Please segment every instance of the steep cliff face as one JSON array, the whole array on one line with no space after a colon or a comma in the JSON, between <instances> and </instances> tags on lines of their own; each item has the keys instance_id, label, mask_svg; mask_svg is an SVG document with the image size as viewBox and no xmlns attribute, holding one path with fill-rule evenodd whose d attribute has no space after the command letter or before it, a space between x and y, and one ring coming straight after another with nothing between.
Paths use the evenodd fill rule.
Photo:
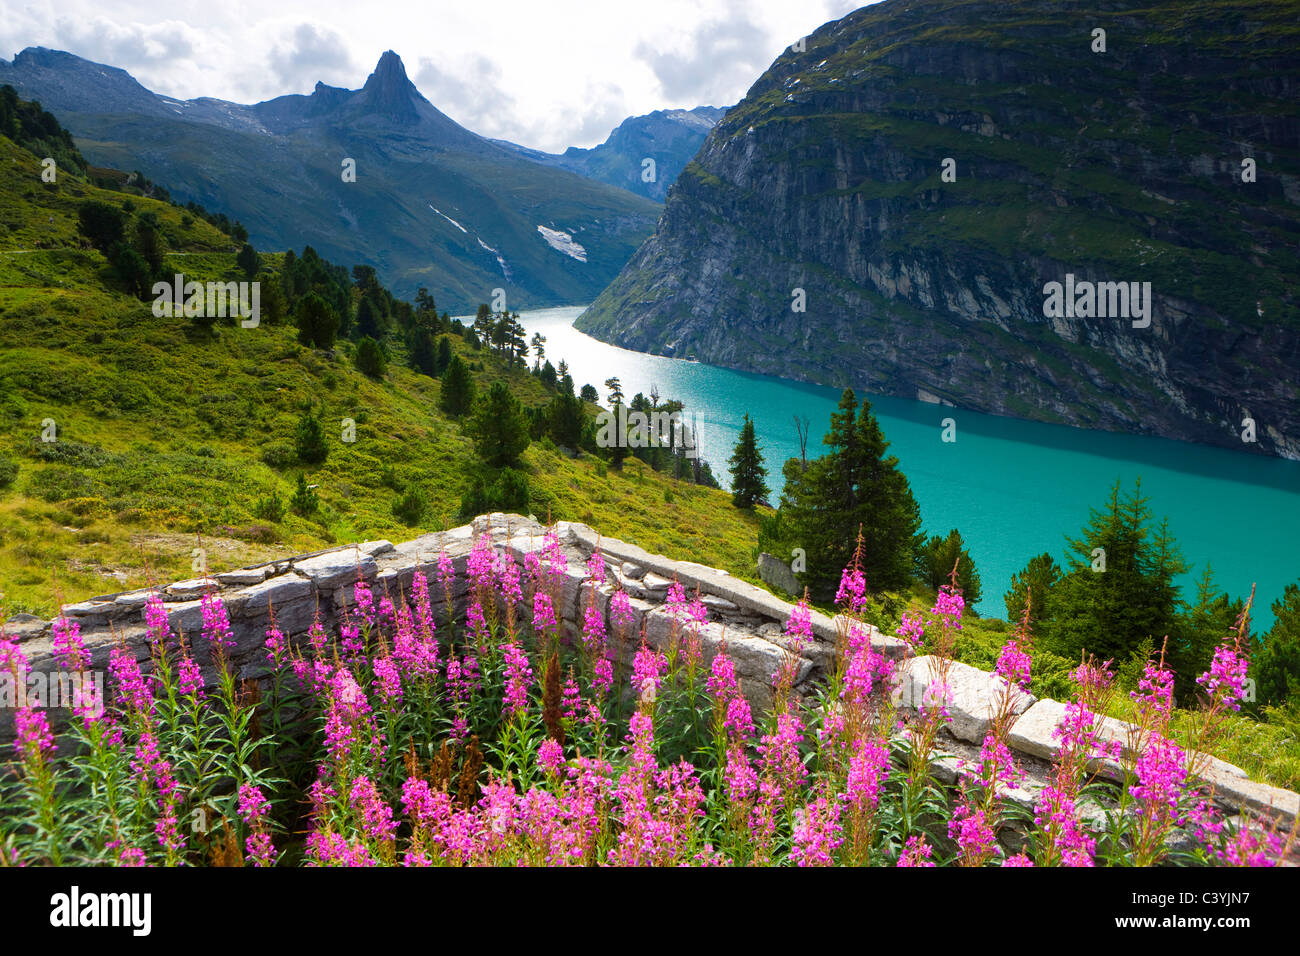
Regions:
<instances>
[{"instance_id":1,"label":"steep cliff face","mask_svg":"<svg viewBox=\"0 0 1300 956\"><path fill-rule=\"evenodd\" d=\"M887 0L824 26L780 57L718 125L672 189L657 230L579 321L579 328L623 346L873 392L938 400L986 412L1199 441L1300 458L1300 6L1295 0L1130 4ZM1047 283L1150 282L1150 323L1137 315L1048 315ZM1246 417L1255 421L1256 444L1241 440Z\"/></svg>"}]
</instances>

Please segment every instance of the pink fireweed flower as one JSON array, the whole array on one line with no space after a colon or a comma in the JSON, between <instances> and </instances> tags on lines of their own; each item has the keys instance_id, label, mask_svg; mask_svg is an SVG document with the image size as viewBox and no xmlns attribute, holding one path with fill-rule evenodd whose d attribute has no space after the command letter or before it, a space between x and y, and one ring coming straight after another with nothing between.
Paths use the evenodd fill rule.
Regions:
<instances>
[{"instance_id":1,"label":"pink fireweed flower","mask_svg":"<svg viewBox=\"0 0 1300 956\"><path fill-rule=\"evenodd\" d=\"M395 632L393 656L402 674L416 680L429 680L435 676L438 668L439 649L432 627L432 614L428 619L428 626L421 624L418 631L409 608L403 603L397 609L397 624Z\"/></svg>"},{"instance_id":2,"label":"pink fireweed flower","mask_svg":"<svg viewBox=\"0 0 1300 956\"><path fill-rule=\"evenodd\" d=\"M597 697L602 697L610 691L614 682L614 673L613 664L608 656L603 655L595 661L591 686L592 693Z\"/></svg>"},{"instance_id":3,"label":"pink fireweed flower","mask_svg":"<svg viewBox=\"0 0 1300 956\"><path fill-rule=\"evenodd\" d=\"M251 831L245 842L246 853L256 867L274 866L275 854L273 845L266 831L265 820L269 813L270 805L258 787L246 783L240 785L238 793L238 814Z\"/></svg>"},{"instance_id":4,"label":"pink fireweed flower","mask_svg":"<svg viewBox=\"0 0 1300 956\"><path fill-rule=\"evenodd\" d=\"M685 619L688 602L683 586L678 581L674 580L668 590L666 601L666 608L673 620L679 623Z\"/></svg>"},{"instance_id":5,"label":"pink fireweed flower","mask_svg":"<svg viewBox=\"0 0 1300 956\"><path fill-rule=\"evenodd\" d=\"M993 853L996 846L996 835L985 819L984 809L964 803L958 806L949 821L947 831L950 839L954 840L966 861L981 861Z\"/></svg>"},{"instance_id":6,"label":"pink fireweed flower","mask_svg":"<svg viewBox=\"0 0 1300 956\"><path fill-rule=\"evenodd\" d=\"M851 613L860 613L866 604L866 587L865 576L861 570L854 568L845 568L842 572L841 581L835 597L836 606L847 609Z\"/></svg>"},{"instance_id":7,"label":"pink fireweed flower","mask_svg":"<svg viewBox=\"0 0 1300 956\"><path fill-rule=\"evenodd\" d=\"M1173 704L1174 674L1169 670L1164 668L1154 661L1148 661L1145 667L1143 676L1139 683L1138 691L1131 692L1130 696L1136 701L1141 712L1152 716L1162 722L1169 717Z\"/></svg>"},{"instance_id":8,"label":"pink fireweed flower","mask_svg":"<svg viewBox=\"0 0 1300 956\"><path fill-rule=\"evenodd\" d=\"M1130 789L1131 795L1143 805L1142 812L1153 819L1171 818L1179 823L1179 801L1184 791L1187 775L1185 752L1173 741L1157 734L1148 743L1135 768L1137 781Z\"/></svg>"},{"instance_id":9,"label":"pink fireweed flower","mask_svg":"<svg viewBox=\"0 0 1300 956\"><path fill-rule=\"evenodd\" d=\"M426 641L433 641L436 630L436 626L433 613L427 578L422 567L417 567L413 575L412 588L416 603L417 613L421 636Z\"/></svg>"},{"instance_id":10,"label":"pink fireweed flower","mask_svg":"<svg viewBox=\"0 0 1300 956\"><path fill-rule=\"evenodd\" d=\"M709 692L718 700L725 701L734 694L739 693L739 684L735 672L734 662L726 655L725 647L714 656L711 666L711 672L706 685Z\"/></svg>"},{"instance_id":11,"label":"pink fireweed flower","mask_svg":"<svg viewBox=\"0 0 1300 956\"><path fill-rule=\"evenodd\" d=\"M508 718L522 712L527 708L529 688L533 677L530 663L524 651L516 643L506 643L503 647L503 657L505 662L506 680L503 703L504 715Z\"/></svg>"},{"instance_id":12,"label":"pink fireweed flower","mask_svg":"<svg viewBox=\"0 0 1300 956\"><path fill-rule=\"evenodd\" d=\"M610 619L616 626L626 628L634 619L634 613L627 593L621 589L615 591L611 597L610 608Z\"/></svg>"},{"instance_id":13,"label":"pink fireweed flower","mask_svg":"<svg viewBox=\"0 0 1300 956\"><path fill-rule=\"evenodd\" d=\"M13 679L15 686L26 683L30 667L27 657L16 642L7 638L0 629L0 671L9 673Z\"/></svg>"},{"instance_id":14,"label":"pink fireweed flower","mask_svg":"<svg viewBox=\"0 0 1300 956\"><path fill-rule=\"evenodd\" d=\"M325 731L325 744L327 752L333 760L341 762L346 761L357 753L360 746L369 743L377 750L381 745L371 714L371 708L364 692L346 666L340 665L328 681L327 690L329 700Z\"/></svg>"},{"instance_id":15,"label":"pink fireweed flower","mask_svg":"<svg viewBox=\"0 0 1300 956\"><path fill-rule=\"evenodd\" d=\"M540 636L548 632L556 632L559 628L558 622L550 595L545 590L537 590L533 596L533 628L536 635Z\"/></svg>"},{"instance_id":16,"label":"pink fireweed flower","mask_svg":"<svg viewBox=\"0 0 1300 956\"><path fill-rule=\"evenodd\" d=\"M312 865L323 866L368 867L377 865L377 861L363 844L355 839L350 840L334 832L313 832L307 839L306 854Z\"/></svg>"},{"instance_id":17,"label":"pink fireweed flower","mask_svg":"<svg viewBox=\"0 0 1300 956\"><path fill-rule=\"evenodd\" d=\"M19 757L30 764L44 762L56 749L53 736L44 712L26 707L22 707L15 711L14 720L16 736L14 745Z\"/></svg>"},{"instance_id":18,"label":"pink fireweed flower","mask_svg":"<svg viewBox=\"0 0 1300 956\"><path fill-rule=\"evenodd\" d=\"M1197 683L1203 687L1213 702L1235 711L1240 710L1240 702L1243 697L1249 662L1248 658L1238 653L1234 645L1226 641L1216 647L1210 669L1197 678Z\"/></svg>"},{"instance_id":19,"label":"pink fireweed flower","mask_svg":"<svg viewBox=\"0 0 1300 956\"><path fill-rule=\"evenodd\" d=\"M1035 865L1029 857L1022 853L1008 857L1001 862L1001 867L1034 867Z\"/></svg>"},{"instance_id":20,"label":"pink fireweed flower","mask_svg":"<svg viewBox=\"0 0 1300 956\"><path fill-rule=\"evenodd\" d=\"M213 662L235 648L236 644L224 604L218 595L210 592L204 594L201 599L202 615L202 635L208 646Z\"/></svg>"},{"instance_id":21,"label":"pink fireweed flower","mask_svg":"<svg viewBox=\"0 0 1300 956\"><path fill-rule=\"evenodd\" d=\"M152 714L154 701L151 687L143 675L135 658L122 647L114 647L110 653L109 671L115 682L117 702L133 715L148 716Z\"/></svg>"},{"instance_id":22,"label":"pink fireweed flower","mask_svg":"<svg viewBox=\"0 0 1300 956\"><path fill-rule=\"evenodd\" d=\"M374 626L376 618L373 594L368 584L360 578L353 586L353 605L348 615L358 628Z\"/></svg>"},{"instance_id":23,"label":"pink fireweed flower","mask_svg":"<svg viewBox=\"0 0 1300 956\"><path fill-rule=\"evenodd\" d=\"M493 568L495 555L490 536L485 532L476 539L467 563L467 569L473 591L481 598L489 594L493 586Z\"/></svg>"},{"instance_id":24,"label":"pink fireweed flower","mask_svg":"<svg viewBox=\"0 0 1300 956\"><path fill-rule=\"evenodd\" d=\"M606 632L604 619L598 607L594 603L587 605L584 611L583 628L583 646L589 656L593 659L603 654L606 646Z\"/></svg>"},{"instance_id":25,"label":"pink fireweed flower","mask_svg":"<svg viewBox=\"0 0 1300 956\"><path fill-rule=\"evenodd\" d=\"M340 648L344 657L351 661L359 663L365 656L365 643L359 627L354 623L346 623L340 625L339 631L340 635Z\"/></svg>"},{"instance_id":26,"label":"pink fireweed flower","mask_svg":"<svg viewBox=\"0 0 1300 956\"><path fill-rule=\"evenodd\" d=\"M1261 830L1244 823L1227 842L1223 850L1214 850L1214 855L1220 864L1237 867L1275 867L1280 865L1285 852L1285 842L1275 831Z\"/></svg>"},{"instance_id":27,"label":"pink fireweed flower","mask_svg":"<svg viewBox=\"0 0 1300 956\"><path fill-rule=\"evenodd\" d=\"M758 776L745 753L743 745L732 745L727 752L727 759L724 776L728 800L732 806L742 806L758 792Z\"/></svg>"},{"instance_id":28,"label":"pink fireweed flower","mask_svg":"<svg viewBox=\"0 0 1300 956\"><path fill-rule=\"evenodd\" d=\"M1003 740L992 734L987 734L983 742L980 753L973 770L962 770L963 775L975 779L982 787L989 788L997 786L1017 787L1023 776L1012 754Z\"/></svg>"},{"instance_id":29,"label":"pink fireweed flower","mask_svg":"<svg viewBox=\"0 0 1300 956\"><path fill-rule=\"evenodd\" d=\"M923 836L912 836L906 842L902 853L897 862L897 867L934 867L935 865L931 860L932 850Z\"/></svg>"},{"instance_id":30,"label":"pink fireweed flower","mask_svg":"<svg viewBox=\"0 0 1300 956\"><path fill-rule=\"evenodd\" d=\"M562 697L562 707L564 719L576 720L583 707L583 701L579 687L571 674L565 682ZM612 684L612 673L610 679Z\"/></svg>"},{"instance_id":31,"label":"pink fireweed flower","mask_svg":"<svg viewBox=\"0 0 1300 956\"><path fill-rule=\"evenodd\" d=\"M803 724L798 715L791 712L784 712L778 715L775 733L763 735L758 746L764 776L772 779L779 789L778 803L783 803L786 796L794 793L808 775L800 754L800 746L803 741Z\"/></svg>"},{"instance_id":32,"label":"pink fireweed flower","mask_svg":"<svg viewBox=\"0 0 1300 956\"><path fill-rule=\"evenodd\" d=\"M363 775L356 778L353 782L349 797L350 805L361 819L364 832L373 839L388 843L393 840L397 827L392 811L369 778Z\"/></svg>"},{"instance_id":33,"label":"pink fireweed flower","mask_svg":"<svg viewBox=\"0 0 1300 956\"><path fill-rule=\"evenodd\" d=\"M476 600L470 604L466 614L466 624L476 642L481 645L491 641L491 631L486 619L483 608L480 602Z\"/></svg>"},{"instance_id":34,"label":"pink fireweed flower","mask_svg":"<svg viewBox=\"0 0 1300 956\"><path fill-rule=\"evenodd\" d=\"M633 686L644 699L647 692L651 694L650 700L662 685L663 676L667 668L667 661L664 655L654 650L643 642L633 659Z\"/></svg>"},{"instance_id":35,"label":"pink fireweed flower","mask_svg":"<svg viewBox=\"0 0 1300 956\"><path fill-rule=\"evenodd\" d=\"M568 567L568 562L562 550L562 546L556 530L553 526L546 529L544 537L543 553L547 560L547 570L553 582L557 582L566 574Z\"/></svg>"},{"instance_id":36,"label":"pink fireweed flower","mask_svg":"<svg viewBox=\"0 0 1300 956\"><path fill-rule=\"evenodd\" d=\"M61 615L53 622L52 631L54 656L60 668L75 672L81 672L89 666L91 658L80 637L79 622Z\"/></svg>"},{"instance_id":37,"label":"pink fireweed flower","mask_svg":"<svg viewBox=\"0 0 1300 956\"><path fill-rule=\"evenodd\" d=\"M146 601L145 616L147 639L151 646L166 646L170 641L172 635L170 622L166 609L160 596L157 591L152 591ZM205 610L205 624L207 619Z\"/></svg>"},{"instance_id":38,"label":"pink fireweed flower","mask_svg":"<svg viewBox=\"0 0 1300 956\"><path fill-rule=\"evenodd\" d=\"M730 738L734 740L745 741L751 740L755 733L755 727L749 702L743 695L737 693L727 701L724 728Z\"/></svg>"},{"instance_id":39,"label":"pink fireweed flower","mask_svg":"<svg viewBox=\"0 0 1300 956\"><path fill-rule=\"evenodd\" d=\"M191 696L197 699L203 699L205 683L199 666L193 659L182 641L181 646L181 656L177 667L178 687L182 695Z\"/></svg>"},{"instance_id":40,"label":"pink fireweed flower","mask_svg":"<svg viewBox=\"0 0 1300 956\"><path fill-rule=\"evenodd\" d=\"M597 586L605 584L606 578L606 566L603 554L598 550L594 550L586 563L586 569L589 577L594 581Z\"/></svg>"},{"instance_id":41,"label":"pink fireweed flower","mask_svg":"<svg viewBox=\"0 0 1300 956\"><path fill-rule=\"evenodd\" d=\"M494 562L494 573L501 595L508 605L520 604L523 600L523 593L520 581L519 567L511 556L507 552L503 551L498 553Z\"/></svg>"},{"instance_id":42,"label":"pink fireweed flower","mask_svg":"<svg viewBox=\"0 0 1300 956\"><path fill-rule=\"evenodd\" d=\"M823 796L796 812L790 858L800 867L833 865L835 852L843 843L840 816L842 805L840 801Z\"/></svg>"},{"instance_id":43,"label":"pink fireweed flower","mask_svg":"<svg viewBox=\"0 0 1300 956\"><path fill-rule=\"evenodd\" d=\"M863 739L858 742L850 760L846 787L843 799L857 811L869 811L878 806L881 792L889 777L890 757L888 750L880 741L873 739Z\"/></svg>"},{"instance_id":44,"label":"pink fireweed flower","mask_svg":"<svg viewBox=\"0 0 1300 956\"><path fill-rule=\"evenodd\" d=\"M785 627L786 636L790 637L796 651L800 650L814 641L810 609L804 599L800 599L793 609Z\"/></svg>"},{"instance_id":45,"label":"pink fireweed flower","mask_svg":"<svg viewBox=\"0 0 1300 956\"><path fill-rule=\"evenodd\" d=\"M1021 649L1016 639L1012 638L1002 647L996 666L996 672L1009 682L1017 685L1025 692L1029 691L1031 677L1032 659L1028 653Z\"/></svg>"},{"instance_id":46,"label":"pink fireweed flower","mask_svg":"<svg viewBox=\"0 0 1300 956\"><path fill-rule=\"evenodd\" d=\"M873 690L875 676L884 668L884 657L867 646L859 649L853 653L846 671L840 695L841 699L849 704L866 705Z\"/></svg>"},{"instance_id":47,"label":"pink fireweed flower","mask_svg":"<svg viewBox=\"0 0 1300 956\"><path fill-rule=\"evenodd\" d=\"M961 593L948 585L944 585L939 589L934 607L930 611L942 625L949 626L956 630L962 630L961 620L965 604Z\"/></svg>"},{"instance_id":48,"label":"pink fireweed flower","mask_svg":"<svg viewBox=\"0 0 1300 956\"><path fill-rule=\"evenodd\" d=\"M548 736L540 745L537 758L538 767L553 778L557 780L562 779L566 768L566 764L562 746L556 741Z\"/></svg>"},{"instance_id":49,"label":"pink fireweed flower","mask_svg":"<svg viewBox=\"0 0 1300 956\"><path fill-rule=\"evenodd\" d=\"M904 613L900 624L895 633L909 645L913 650L917 650L922 646L925 637L923 621L919 614Z\"/></svg>"},{"instance_id":50,"label":"pink fireweed flower","mask_svg":"<svg viewBox=\"0 0 1300 956\"><path fill-rule=\"evenodd\" d=\"M274 667L279 667L287 657L288 645L285 637L273 619L271 625L267 630L264 644L268 659Z\"/></svg>"},{"instance_id":51,"label":"pink fireweed flower","mask_svg":"<svg viewBox=\"0 0 1300 956\"><path fill-rule=\"evenodd\" d=\"M949 708L953 700L953 694L951 686L947 682L935 681L928 685L923 692L921 702L918 708L918 715L922 722L932 718L945 722L952 720Z\"/></svg>"},{"instance_id":52,"label":"pink fireweed flower","mask_svg":"<svg viewBox=\"0 0 1300 956\"><path fill-rule=\"evenodd\" d=\"M387 657L376 660L373 664L373 671L375 675L374 684L387 707L394 708L399 704L402 698L402 685L400 672L392 658Z\"/></svg>"},{"instance_id":53,"label":"pink fireweed flower","mask_svg":"<svg viewBox=\"0 0 1300 956\"><path fill-rule=\"evenodd\" d=\"M444 548L439 553L437 565L437 576L439 584L445 589L449 588L453 585L456 575L453 559L448 554Z\"/></svg>"},{"instance_id":54,"label":"pink fireweed flower","mask_svg":"<svg viewBox=\"0 0 1300 956\"><path fill-rule=\"evenodd\" d=\"M1095 841L1080 824L1076 816L1074 799L1070 794L1049 783L1040 793L1035 805L1035 824L1047 835L1047 852L1054 857L1058 856L1063 865L1073 867L1090 867L1094 865Z\"/></svg>"}]
</instances>

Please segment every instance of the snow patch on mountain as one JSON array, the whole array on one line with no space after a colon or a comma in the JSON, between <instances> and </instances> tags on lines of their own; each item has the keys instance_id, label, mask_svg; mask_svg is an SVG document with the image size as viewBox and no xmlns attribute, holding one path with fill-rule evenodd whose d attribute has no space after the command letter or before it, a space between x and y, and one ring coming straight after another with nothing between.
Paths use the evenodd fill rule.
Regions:
<instances>
[{"instance_id":1,"label":"snow patch on mountain","mask_svg":"<svg viewBox=\"0 0 1300 956\"><path fill-rule=\"evenodd\" d=\"M569 233L540 225L536 228L545 241L554 249L578 261L587 263L587 253L584 247L575 241Z\"/></svg>"},{"instance_id":2,"label":"snow patch on mountain","mask_svg":"<svg viewBox=\"0 0 1300 956\"><path fill-rule=\"evenodd\" d=\"M512 277L510 269L506 261L500 253L493 247L484 242L480 237L476 236L477 241L481 247L494 255L502 271L504 277L509 281Z\"/></svg>"},{"instance_id":3,"label":"snow patch on mountain","mask_svg":"<svg viewBox=\"0 0 1300 956\"><path fill-rule=\"evenodd\" d=\"M456 227L463 233L468 234L468 230L458 222L445 214L441 213L441 211L429 204L429 208Z\"/></svg>"}]
</instances>

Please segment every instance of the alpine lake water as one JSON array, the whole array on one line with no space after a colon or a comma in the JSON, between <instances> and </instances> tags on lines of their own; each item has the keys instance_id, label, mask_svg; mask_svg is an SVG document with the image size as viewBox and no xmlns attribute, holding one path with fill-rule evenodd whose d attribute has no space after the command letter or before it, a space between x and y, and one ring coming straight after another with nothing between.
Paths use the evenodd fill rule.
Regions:
<instances>
[{"instance_id":1,"label":"alpine lake water","mask_svg":"<svg viewBox=\"0 0 1300 956\"><path fill-rule=\"evenodd\" d=\"M1161 438L1110 433L1014 419L894 397L859 393L858 400L867 399L911 486L927 534L943 534L958 527L980 574L983 594L975 609L982 614L1005 617L1003 593L1032 556L1047 551L1061 564L1067 556L1066 536L1078 536L1092 509L1102 507L1116 478L1127 493L1138 477L1156 522L1164 516L1190 570L1179 579L1184 600L1195 598L1195 580L1209 563L1219 589L1243 599L1255 583L1254 630L1258 635L1272 626L1271 604L1300 576L1300 462ZM842 390L622 349L601 342L572 328L583 306L521 312L527 335L544 334L546 355L555 365L564 358L577 387L590 382L607 402L606 379L617 376L627 397L652 391L685 403L684 419L696 429L701 453L725 487L728 481L727 464L746 412L754 421L776 504L783 461L800 454L794 416L806 416L810 422L809 457L817 456ZM943 442L944 418L955 420L955 441Z\"/></svg>"}]
</instances>

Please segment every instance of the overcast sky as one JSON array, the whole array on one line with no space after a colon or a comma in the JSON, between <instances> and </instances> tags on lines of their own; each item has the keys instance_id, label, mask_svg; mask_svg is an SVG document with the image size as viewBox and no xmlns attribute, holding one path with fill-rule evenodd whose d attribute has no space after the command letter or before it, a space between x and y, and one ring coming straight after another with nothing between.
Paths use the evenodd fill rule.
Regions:
<instances>
[{"instance_id":1,"label":"overcast sky","mask_svg":"<svg viewBox=\"0 0 1300 956\"><path fill-rule=\"evenodd\" d=\"M866 0L410 0L406 3L329 0L216 0L0 0L0 57L8 59L27 46L45 46L125 69L150 90L180 98L211 96L248 104L286 93L309 93L317 82L359 89L384 50L393 49L401 56L411 79L438 108L475 132L550 151L600 143L623 118L662 108L733 105L786 45L863 4Z\"/></svg>"}]
</instances>

